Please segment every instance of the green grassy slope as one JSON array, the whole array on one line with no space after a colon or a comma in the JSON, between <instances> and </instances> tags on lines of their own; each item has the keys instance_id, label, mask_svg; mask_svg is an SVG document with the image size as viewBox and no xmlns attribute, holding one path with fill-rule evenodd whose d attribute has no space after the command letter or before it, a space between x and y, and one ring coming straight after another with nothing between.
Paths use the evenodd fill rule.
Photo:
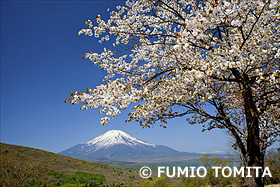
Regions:
<instances>
[{"instance_id":1,"label":"green grassy slope","mask_svg":"<svg viewBox=\"0 0 280 187\"><path fill-rule=\"evenodd\" d=\"M10 186L8 187L18 186L90 186L138 186L137 184L142 181L137 171L119 169L99 164L84 161L63 156L53 153L41 150L19 146L0 143L0 182L1 186ZM123 183L125 185L119 185Z\"/></svg>"},{"instance_id":2,"label":"green grassy slope","mask_svg":"<svg viewBox=\"0 0 280 187\"><path fill-rule=\"evenodd\" d=\"M153 173L152 178L145 180L141 179L137 170L132 170L116 168L100 164L87 162L85 161L63 156L42 150L0 143L0 187L42 186L47 186L80 187L84 186L93 187L130 187L188 187L199 186L203 187L210 186L246 186L246 178L236 177L225 178L221 176L217 178L212 176L213 172L208 172L205 178L194 177L170 178L163 177L158 179L155 172ZM267 156L265 165L269 167L273 177L264 179L266 184L279 184L280 179L279 174L279 152L270 152ZM182 162L158 163L149 163L151 168L156 168L159 164L163 164L163 166L187 166L192 165L194 166L198 164L197 160L193 160L188 163ZM142 165L138 163L118 162L105 162L110 165L121 166L125 168L133 168L137 169ZM225 160L217 158L208 158L207 163L212 161L221 162ZM202 162L198 165L204 165Z\"/></svg>"}]
</instances>

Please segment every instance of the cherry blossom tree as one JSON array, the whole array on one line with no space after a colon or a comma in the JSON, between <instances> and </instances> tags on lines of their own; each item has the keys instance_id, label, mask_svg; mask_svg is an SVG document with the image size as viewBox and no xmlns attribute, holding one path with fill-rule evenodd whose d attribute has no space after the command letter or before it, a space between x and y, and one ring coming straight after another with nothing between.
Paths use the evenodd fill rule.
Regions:
<instances>
[{"instance_id":1,"label":"cherry blossom tree","mask_svg":"<svg viewBox=\"0 0 280 187\"><path fill-rule=\"evenodd\" d=\"M100 15L96 16L97 25L93 26L92 20L85 21L89 28L83 29L78 33L100 38L100 44L109 40L113 41L113 45L110 49L104 48L103 53L88 52L82 57L88 59L95 65L107 72L103 84L94 88L87 88L85 92L70 92L71 97L64 101L74 104L81 103L81 109L99 108L105 117L101 119L101 124L106 125L109 119L113 118L132 103L136 103L128 118L128 122L134 120L144 127L149 127L157 122L164 128L168 120L177 117L185 117L189 124L203 124L203 130L210 130L216 128L222 129L231 135L234 139L233 147L241 152L248 166L264 166L264 155L266 150L276 139L280 132L279 85L280 79L279 60L280 56L279 13L280 3L276 0L229 0L225 1L215 0L206 0L199 3L194 0L127 0L125 6L117 6L117 11L110 11L110 17L108 21L102 20ZM261 177L251 177L249 181L250 186L264 186Z\"/></svg>"}]
</instances>

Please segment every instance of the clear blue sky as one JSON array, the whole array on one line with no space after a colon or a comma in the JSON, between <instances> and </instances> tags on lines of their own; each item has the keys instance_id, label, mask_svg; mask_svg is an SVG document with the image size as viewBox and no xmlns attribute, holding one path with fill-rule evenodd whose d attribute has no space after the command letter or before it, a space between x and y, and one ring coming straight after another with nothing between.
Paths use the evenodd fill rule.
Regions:
<instances>
[{"instance_id":1,"label":"clear blue sky","mask_svg":"<svg viewBox=\"0 0 280 187\"><path fill-rule=\"evenodd\" d=\"M97 14L104 18L110 16L106 9L113 8L119 4L125 4L122 0L116 1L101 0L99 1L1 1L1 142L33 147L54 152L58 152L77 144L86 142L109 130L118 129L138 138L156 144L165 145L180 151L199 152L226 151L228 138L220 129L202 133L200 125L192 126L186 123L184 118L171 120L166 129L155 126L149 129L142 129L136 122L124 123L128 110L109 122L108 126L102 127L99 122L101 117L97 110L80 111L78 105L65 104L63 100L69 96L68 91L84 91L88 87L94 87L102 83L104 72L91 64L90 61L81 59L85 52L92 51L98 52L102 50L104 44L99 44L95 37L77 36L79 30L86 27L85 22L88 18L94 21Z\"/></svg>"}]
</instances>

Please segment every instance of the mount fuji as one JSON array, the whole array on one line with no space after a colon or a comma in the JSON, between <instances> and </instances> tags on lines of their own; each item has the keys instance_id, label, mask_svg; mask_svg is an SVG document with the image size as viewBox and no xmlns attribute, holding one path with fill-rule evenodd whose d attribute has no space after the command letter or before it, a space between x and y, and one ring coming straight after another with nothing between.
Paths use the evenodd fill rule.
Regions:
<instances>
[{"instance_id":1,"label":"mount fuji","mask_svg":"<svg viewBox=\"0 0 280 187\"><path fill-rule=\"evenodd\" d=\"M59 154L89 161L100 161L104 160L125 161L132 161L148 159L152 159L182 155L182 152L177 151L166 146L161 145L157 145L143 141L131 136L124 132L120 130L110 130L104 134L97 137L92 140L85 143L76 145L59 153Z\"/></svg>"}]
</instances>

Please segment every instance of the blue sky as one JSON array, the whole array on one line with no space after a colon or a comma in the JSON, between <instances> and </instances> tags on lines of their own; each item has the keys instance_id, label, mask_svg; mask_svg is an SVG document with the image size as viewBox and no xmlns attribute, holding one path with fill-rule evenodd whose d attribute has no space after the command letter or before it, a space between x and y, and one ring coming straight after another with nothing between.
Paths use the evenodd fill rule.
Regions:
<instances>
[{"instance_id":1,"label":"blue sky","mask_svg":"<svg viewBox=\"0 0 280 187\"><path fill-rule=\"evenodd\" d=\"M98 52L102 50L105 44L99 44L97 38L85 36L78 36L78 30L86 28L85 21L89 19L95 20L96 15L100 14L102 18L109 17L108 8L114 9L115 5L124 4L124 1L95 0L97 1L1 1L1 142L38 148L54 152L58 152L77 144L86 142L109 130L118 129L138 138L156 144L165 145L180 151L197 152L226 151L228 138L220 129L202 133L200 124L192 126L186 123L184 118L171 120L166 129L155 126L149 129L143 129L135 122L128 123L124 122L129 109L125 111L104 127L99 124L101 116L97 110L80 111L78 105L65 104L63 100L69 96L68 91L85 91L86 87L92 88L102 83L104 72L91 64L90 61L81 59L85 52L91 51Z\"/></svg>"}]
</instances>

